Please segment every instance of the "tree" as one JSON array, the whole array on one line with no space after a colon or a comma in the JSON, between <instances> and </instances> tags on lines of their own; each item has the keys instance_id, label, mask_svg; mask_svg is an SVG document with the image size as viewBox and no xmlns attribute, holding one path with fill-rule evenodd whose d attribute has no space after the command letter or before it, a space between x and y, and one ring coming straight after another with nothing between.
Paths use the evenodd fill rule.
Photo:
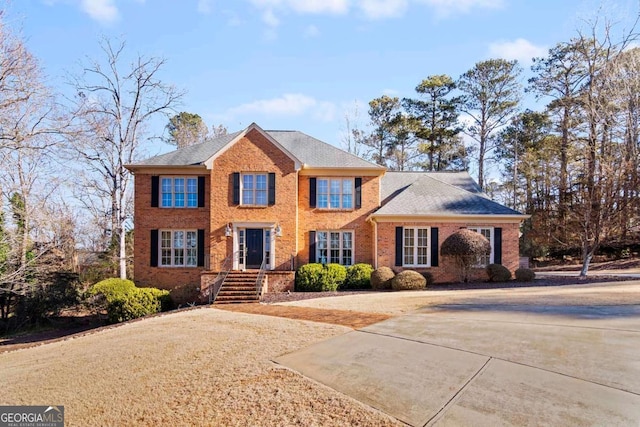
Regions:
<instances>
[{"instance_id":1,"label":"tree","mask_svg":"<svg viewBox=\"0 0 640 427\"><path fill-rule=\"evenodd\" d=\"M479 257L485 256L491 254L491 244L482 234L468 229L460 229L447 237L441 245L440 252L443 257L448 257L452 258L461 281L468 282L470 269L478 263Z\"/></svg>"},{"instance_id":2,"label":"tree","mask_svg":"<svg viewBox=\"0 0 640 427\"><path fill-rule=\"evenodd\" d=\"M457 136L462 130L458 122L458 109L460 101L460 97L450 97L451 93L457 86L449 75L432 75L423 80L415 89L422 99L414 99L406 98L402 100L405 108L417 121L417 129L415 133L418 138L426 142L420 144L419 151L427 155L427 162L423 165L425 170L432 171L440 171L455 162L456 156L460 154Z\"/></svg>"},{"instance_id":3,"label":"tree","mask_svg":"<svg viewBox=\"0 0 640 427\"><path fill-rule=\"evenodd\" d=\"M517 110L521 95L521 87L518 80L522 70L518 65L517 61L509 61L501 59L490 59L476 64L473 68L462 75L457 83L459 90L463 93L461 110L470 117L472 124L465 130L478 144L478 185L484 189L485 162L487 154L496 148L496 140L492 138L497 130L508 122L510 118Z\"/></svg>"},{"instance_id":4,"label":"tree","mask_svg":"<svg viewBox=\"0 0 640 427\"><path fill-rule=\"evenodd\" d=\"M89 201L87 206L110 221L111 242L118 248L120 277L126 279L126 226L130 213L131 176L124 166L135 162L139 153L145 127L154 116L168 114L183 94L159 79L160 71L165 63L163 59L138 55L128 69L123 66L125 46L124 41L114 45L107 39L103 39L99 44L104 56L101 60L88 60L81 75L75 77L72 82L76 94L72 107L76 125L76 133L70 138L69 147L83 165L85 171L83 188L99 201ZM87 202L87 194L82 200Z\"/></svg>"},{"instance_id":5,"label":"tree","mask_svg":"<svg viewBox=\"0 0 640 427\"><path fill-rule=\"evenodd\" d=\"M167 142L180 148L201 143L205 141L208 133L208 129L206 125L198 114L185 112L181 112L169 118L169 122L166 126L169 136Z\"/></svg>"},{"instance_id":6,"label":"tree","mask_svg":"<svg viewBox=\"0 0 640 427\"><path fill-rule=\"evenodd\" d=\"M382 166L387 166L388 154L395 144L394 136L394 123L400 113L400 101L398 97L391 97L384 95L369 102L369 115L373 129L369 138L363 139L363 143L372 149L370 156L373 161Z\"/></svg>"}]
</instances>

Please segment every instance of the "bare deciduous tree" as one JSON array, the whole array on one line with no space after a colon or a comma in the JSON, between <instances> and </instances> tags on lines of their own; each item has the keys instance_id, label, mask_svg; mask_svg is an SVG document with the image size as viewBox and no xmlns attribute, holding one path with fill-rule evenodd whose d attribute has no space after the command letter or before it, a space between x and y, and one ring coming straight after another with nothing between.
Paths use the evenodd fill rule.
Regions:
<instances>
[{"instance_id":1,"label":"bare deciduous tree","mask_svg":"<svg viewBox=\"0 0 640 427\"><path fill-rule=\"evenodd\" d=\"M73 78L71 83L76 93L73 103L76 131L69 140L69 147L83 165L84 188L90 190L95 198L89 205L96 213L108 219L112 243L118 247L120 278L126 278L125 227L130 216L131 176L124 165L135 163L139 154L146 125L155 116L169 114L183 94L174 87L159 80L159 72L165 63L164 59L137 55L128 67L123 64L125 60L125 42L114 44L109 39L104 39L99 43L104 57L87 61L81 75Z\"/></svg>"}]
</instances>

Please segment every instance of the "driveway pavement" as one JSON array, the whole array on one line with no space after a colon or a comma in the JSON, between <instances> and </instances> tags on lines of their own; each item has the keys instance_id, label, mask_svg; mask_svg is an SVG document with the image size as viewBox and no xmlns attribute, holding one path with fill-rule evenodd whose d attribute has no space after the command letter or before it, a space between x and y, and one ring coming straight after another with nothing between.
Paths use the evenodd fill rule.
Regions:
<instances>
[{"instance_id":1,"label":"driveway pavement","mask_svg":"<svg viewBox=\"0 0 640 427\"><path fill-rule=\"evenodd\" d=\"M278 357L276 362L380 410L412 426L437 425L619 425L640 426L640 304L626 304L614 287L604 284L584 289L590 292L589 305L573 305L562 287L539 291L539 296L511 301L506 294L498 300L482 299L426 307L314 345L299 351ZM640 286L640 282L625 282L627 286ZM552 306L555 292L560 298ZM608 290L616 295L614 304Z\"/></svg>"}]
</instances>

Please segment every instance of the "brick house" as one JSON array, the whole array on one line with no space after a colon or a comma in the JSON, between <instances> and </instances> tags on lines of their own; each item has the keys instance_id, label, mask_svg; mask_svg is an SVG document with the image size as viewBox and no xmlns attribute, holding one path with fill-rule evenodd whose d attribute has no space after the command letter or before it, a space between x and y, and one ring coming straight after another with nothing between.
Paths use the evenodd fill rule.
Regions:
<instances>
[{"instance_id":1,"label":"brick house","mask_svg":"<svg viewBox=\"0 0 640 427\"><path fill-rule=\"evenodd\" d=\"M137 284L169 289L186 288L185 300L194 299L191 293L207 287L220 271L265 270L268 291L280 291L293 288L294 271L298 266L311 262L351 264L359 263L431 271L439 282L455 280L440 258L438 243L460 227L474 228L492 242L493 252L484 262L501 263L513 271L518 267L518 247L519 225L525 216L488 199L466 172L391 172L298 131L266 131L253 124L243 130L127 166L135 174L134 254L134 277Z\"/></svg>"}]
</instances>

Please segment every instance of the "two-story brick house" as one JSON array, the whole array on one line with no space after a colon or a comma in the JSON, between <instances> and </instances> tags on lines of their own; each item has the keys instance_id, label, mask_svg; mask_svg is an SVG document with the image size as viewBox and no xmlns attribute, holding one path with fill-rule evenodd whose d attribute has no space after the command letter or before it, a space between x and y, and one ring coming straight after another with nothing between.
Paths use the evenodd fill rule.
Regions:
<instances>
[{"instance_id":1,"label":"two-story brick house","mask_svg":"<svg viewBox=\"0 0 640 427\"><path fill-rule=\"evenodd\" d=\"M493 253L485 262L499 262L513 270L518 266L518 225L525 216L490 200L482 193L467 173L392 172L297 131L266 131L253 124L246 129L127 166L135 175L135 240L134 279L139 284L170 289L186 285L194 290L209 281L219 270L265 269L271 290L292 289L295 268L309 262L335 262L346 265L361 263L432 271L437 280L446 281L455 279L439 260L439 242L460 227L471 227L486 235L492 243Z\"/></svg>"}]
</instances>

